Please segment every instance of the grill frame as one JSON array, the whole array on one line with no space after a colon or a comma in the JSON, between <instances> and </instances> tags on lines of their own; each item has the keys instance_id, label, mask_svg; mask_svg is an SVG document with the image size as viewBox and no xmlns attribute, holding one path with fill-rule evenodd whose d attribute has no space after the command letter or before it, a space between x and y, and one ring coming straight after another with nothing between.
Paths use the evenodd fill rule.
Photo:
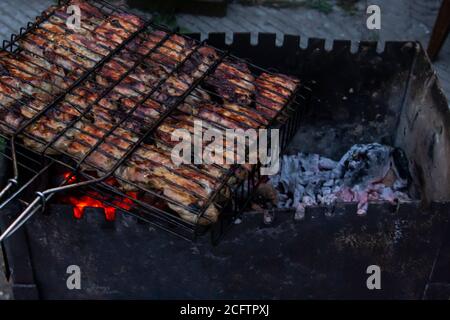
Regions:
<instances>
[{"instance_id":1,"label":"grill frame","mask_svg":"<svg viewBox=\"0 0 450 320\"><path fill-rule=\"evenodd\" d=\"M55 206L49 210L50 216L39 215L5 243L12 279L15 298L70 299L96 298L105 299L160 299L164 298L271 299L283 298L290 299L407 299L448 298L443 291L434 291L436 285L448 287L449 279L438 269L447 271L448 261L436 254L442 243L443 228L448 220L449 202L433 200L430 211L417 202L403 204L396 208L384 203L370 203L367 216L357 216L354 204L345 204L330 216L324 214L323 208L307 209L305 221L294 221L290 214L278 214L272 226L264 226L258 215L244 215L244 221L230 232L222 241L220 246L213 248L201 239L191 246L142 225L131 222L124 216L114 223L107 222L95 211L75 223L67 215L63 208ZM226 44L224 34L209 35L208 42L227 49L240 56L256 58L259 64L267 66L273 64L273 57L283 57L280 69L308 75L310 79L319 79L315 92L321 92L321 105L329 104L338 110L355 108L366 93L376 91L383 97L382 85L371 86L371 81L376 80L381 70L386 70L390 80L394 77L407 98L385 100L403 105L416 94L427 94L438 99L432 101L431 107L442 111L442 118L450 119L446 101L437 83L428 85L434 71L422 47L410 42L389 42L382 54L376 51L377 43L361 43L357 53L350 52L350 41L335 41L331 51L325 50L320 39L310 39L307 48L299 48L300 37L286 36L282 47L275 45L275 35L260 34L257 46L251 45L249 34L235 34L232 45ZM424 223L425 229L430 228L428 236L418 236L412 231L413 238L407 237L393 244L394 253L381 265L384 279L383 290L367 290L365 286L367 266L386 256L384 250L370 250L366 246L338 249L332 247L345 231L350 239L359 235L371 234L394 241L393 235L379 225L393 227L404 219L418 227ZM68 291L61 279L65 274L67 265L77 263L94 280L86 284L94 290ZM348 94L348 87L359 83L363 86L345 102L337 93ZM416 81L424 88L410 87L405 72L418 75ZM281 273L274 272L274 262L284 266L289 257L293 263ZM378 103L378 99L364 100L370 110ZM424 273L410 273L420 265L425 260ZM329 78L330 68L338 69L337 78ZM256 54L261 50L268 53L264 58ZM97 265L105 261L109 263L105 268ZM90 265L87 256L96 258ZM49 261L55 263L49 272ZM447 221L439 221L439 215ZM59 241L47 241L53 237ZM417 290L410 290L412 284Z\"/></svg>"},{"instance_id":2,"label":"grill frame","mask_svg":"<svg viewBox=\"0 0 450 320\"><path fill-rule=\"evenodd\" d=\"M191 41L195 41L196 47L162 80L124 117L108 133L103 135L85 156L79 161L75 167L68 164L67 160L61 160L45 153L60 134L46 144L42 152L31 151L40 157L47 159L42 163L52 161L64 166L75 175L83 177L85 181L69 186L67 183L70 178L49 192L38 193L41 201L34 200L36 207L18 227L19 227L50 200L53 193L78 187L94 188L98 185L104 190L129 199L142 209L143 203L118 190L105 183L106 179L112 176L115 172L142 143L148 137L152 134L165 119L171 117L188 95L193 92L197 85L201 83L208 77L212 76L218 65L225 59L232 59L238 62L244 62L252 69L271 74L275 74L230 54L226 51L214 48L220 54L220 58L210 65L200 78L195 80L183 94L177 97L176 101L142 136L125 154L108 173L98 178L79 170L84 160L112 135L114 130L120 127L122 123L128 120L128 116L139 106L147 100L170 77L176 73L199 47L206 44L188 36L182 36ZM9 181L12 186L17 184L18 170L16 152L16 146L26 147L15 140L19 134L27 135L27 138L36 139L31 135L23 131L30 126L45 113L55 107L67 96L96 74L99 68L116 56L122 50L126 50L127 44L136 39L149 27L166 32L165 40L175 33L163 26L155 25L153 22L140 17L146 24L120 44L98 63L79 78L66 90L40 111L14 134L11 140L11 150L15 177ZM214 229L224 230L222 217L226 208L233 204L230 211L226 215L231 218L243 212L244 207L241 203L248 204L260 180L258 174L259 166L254 166L248 176L237 185L230 186L229 182L239 167L234 165L226 171L218 182L218 186L202 207L196 212L197 220L203 218L206 210L213 203L224 188L231 188L233 195L220 210L219 227ZM298 127L299 123L298 119L302 104L307 104L311 91L308 87L302 84L295 91L291 97L270 121L267 127L273 127L281 117L290 119L283 125L277 125L282 131L281 148L286 146ZM168 216L162 221L169 225L169 229L139 214L132 214L144 220L189 240L193 240L208 229L198 223L190 223L177 216L156 208L146 206L151 219L155 214ZM140 57L131 68L116 81L107 87L97 99L87 108L65 129L61 132L62 136L79 119L86 115L93 106L115 88L126 76L130 74L153 52L164 42L162 40L144 56ZM35 23L29 23L27 28L22 28L18 35L12 35L11 40L3 43L4 49L13 52L17 42L55 14L56 9L49 14L44 14L38 17ZM89 4L98 3L116 12L127 13L122 9L114 6L102 0L88 1ZM171 230L173 226L188 229L188 234ZM219 235L213 236L215 243L223 234L219 231ZM68 1L60 1L59 6L65 5ZM139 187L146 192L152 192L147 188ZM125 213L124 209L110 204ZM10 197L2 206L12 200ZM302 94L296 95L301 90ZM175 203L178 207L181 203ZM192 212L191 208L185 208ZM302 102L296 101L300 98Z\"/></svg>"}]
</instances>

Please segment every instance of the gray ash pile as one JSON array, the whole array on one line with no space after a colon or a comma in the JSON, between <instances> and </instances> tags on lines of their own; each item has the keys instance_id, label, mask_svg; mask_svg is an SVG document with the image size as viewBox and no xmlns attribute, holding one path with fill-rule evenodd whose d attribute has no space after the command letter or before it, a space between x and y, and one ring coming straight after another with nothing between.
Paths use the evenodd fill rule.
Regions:
<instances>
[{"instance_id":1,"label":"gray ash pile","mask_svg":"<svg viewBox=\"0 0 450 320\"><path fill-rule=\"evenodd\" d=\"M371 144L358 144L353 146L338 162L316 154L300 153L296 155L284 156L281 160L281 168L279 174L270 178L270 183L278 192L277 208L295 208L296 218L300 219L304 217L306 207L318 205L331 206L338 202L358 202L358 214L366 214L369 201L387 201L394 203L411 200L407 192L410 180L408 166L404 153L398 149L376 143Z\"/></svg>"}]
</instances>

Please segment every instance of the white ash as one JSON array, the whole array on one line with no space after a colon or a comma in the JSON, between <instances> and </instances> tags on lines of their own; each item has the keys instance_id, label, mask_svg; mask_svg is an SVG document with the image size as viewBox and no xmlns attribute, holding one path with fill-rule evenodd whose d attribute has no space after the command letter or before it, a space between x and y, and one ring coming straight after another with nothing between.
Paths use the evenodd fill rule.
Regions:
<instances>
[{"instance_id":1,"label":"white ash","mask_svg":"<svg viewBox=\"0 0 450 320\"><path fill-rule=\"evenodd\" d=\"M325 157L315 154L300 153L296 155L282 156L280 174L271 177L270 182L278 191L278 199L277 204L278 208L294 208L296 212L296 218L302 219L305 214L305 208L309 206L320 205L330 206L337 202L358 202L358 214L367 213L368 201L384 200L393 203L411 200L407 193L407 180L401 178L399 174L393 158L393 148L376 143L372 144L361 144L355 145L337 162Z\"/></svg>"}]
</instances>

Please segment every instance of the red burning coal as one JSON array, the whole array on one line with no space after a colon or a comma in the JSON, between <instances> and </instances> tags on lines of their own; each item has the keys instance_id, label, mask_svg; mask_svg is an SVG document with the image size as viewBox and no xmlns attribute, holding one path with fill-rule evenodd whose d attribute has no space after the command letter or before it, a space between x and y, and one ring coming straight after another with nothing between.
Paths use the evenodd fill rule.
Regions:
<instances>
[{"instance_id":1,"label":"red burning coal","mask_svg":"<svg viewBox=\"0 0 450 320\"><path fill-rule=\"evenodd\" d=\"M106 220L113 221L116 216L116 210L119 209L128 210L132 208L133 204L133 199L137 199L137 192L127 192L127 197L121 197L117 196L113 197L106 197L97 192L88 192L88 195L74 196L66 196L62 198L62 202L73 206L73 214L75 218L80 219L82 218L85 212L85 208L100 208L104 210ZM77 181L76 177L71 173L65 173L64 178L68 184L72 184Z\"/></svg>"}]
</instances>

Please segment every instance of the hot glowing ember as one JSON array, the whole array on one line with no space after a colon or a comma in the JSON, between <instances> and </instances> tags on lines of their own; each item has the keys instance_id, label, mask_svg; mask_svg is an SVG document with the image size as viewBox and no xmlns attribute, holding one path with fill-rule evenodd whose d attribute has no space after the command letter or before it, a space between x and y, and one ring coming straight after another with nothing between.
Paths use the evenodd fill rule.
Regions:
<instances>
[{"instance_id":1,"label":"hot glowing ember","mask_svg":"<svg viewBox=\"0 0 450 320\"><path fill-rule=\"evenodd\" d=\"M116 207L124 210L128 210L132 207L133 203L131 199L123 197L122 199L116 199L111 202L115 207L107 205L103 201L97 200L102 198L101 194L92 192L89 196L85 195L80 197L70 196L65 198L64 202L68 203L74 206L73 211L75 218L80 219L83 217L84 212L85 208L103 208L105 214L106 220L111 221L115 220L116 214ZM129 192L127 195L133 199L137 199L137 194L133 192Z\"/></svg>"},{"instance_id":2,"label":"hot glowing ember","mask_svg":"<svg viewBox=\"0 0 450 320\"><path fill-rule=\"evenodd\" d=\"M114 220L116 216L116 212L117 208L125 210L131 209L133 205L133 199L137 199L137 192L127 192L127 197L120 197L118 196L106 198L98 192L88 192L89 195L75 196L69 196L63 197L62 202L73 205L73 214L75 218L80 219L82 218L85 212L85 208L100 208L104 209L105 216L106 220L110 221ZM64 178L68 184L76 183L77 178L70 173L64 174ZM112 205L105 204L107 203Z\"/></svg>"},{"instance_id":3,"label":"hot glowing ember","mask_svg":"<svg viewBox=\"0 0 450 320\"><path fill-rule=\"evenodd\" d=\"M67 184L71 184L76 182L76 176L72 174L74 173L68 172L63 175L64 181L65 179Z\"/></svg>"}]
</instances>

